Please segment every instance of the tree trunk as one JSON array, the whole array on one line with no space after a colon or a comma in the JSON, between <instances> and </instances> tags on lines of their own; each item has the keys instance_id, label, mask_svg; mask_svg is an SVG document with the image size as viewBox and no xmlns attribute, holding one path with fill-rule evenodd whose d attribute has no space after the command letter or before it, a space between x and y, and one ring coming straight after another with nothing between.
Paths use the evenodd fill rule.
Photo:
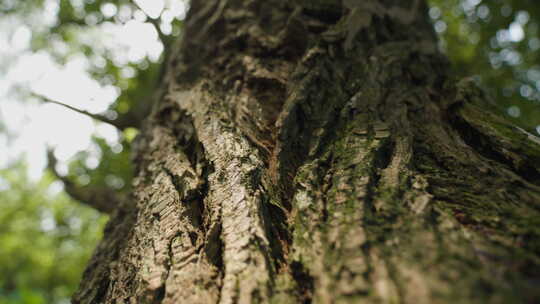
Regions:
<instances>
[{"instance_id":1,"label":"tree trunk","mask_svg":"<svg viewBox=\"0 0 540 304\"><path fill-rule=\"evenodd\" d=\"M539 303L540 295L540 140L494 114L481 91L469 80L456 81L447 76L447 61L437 50L437 43L422 0L409 1L297 0L192 0L183 40L171 56L164 85L165 94L155 106L138 139L133 160L137 167L133 198L112 214L104 237L86 271L73 303Z\"/></svg>"}]
</instances>

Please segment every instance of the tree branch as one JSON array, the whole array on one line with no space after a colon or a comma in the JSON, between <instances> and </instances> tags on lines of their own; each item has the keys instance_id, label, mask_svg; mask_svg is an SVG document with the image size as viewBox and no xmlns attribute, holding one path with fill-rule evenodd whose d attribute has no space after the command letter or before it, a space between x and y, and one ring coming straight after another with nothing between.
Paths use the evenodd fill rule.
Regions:
<instances>
[{"instance_id":1,"label":"tree branch","mask_svg":"<svg viewBox=\"0 0 540 304\"><path fill-rule=\"evenodd\" d=\"M154 18L148 15L140 6L135 0L130 1L140 10L145 14L147 18L149 23L153 25L157 32L159 38L165 47L166 44L168 44L168 39L167 35L164 34L161 29L159 23L160 18Z\"/></svg>"},{"instance_id":2,"label":"tree branch","mask_svg":"<svg viewBox=\"0 0 540 304\"><path fill-rule=\"evenodd\" d=\"M96 114L83 110L77 108L61 102L54 100L42 95L35 93L31 93L34 97L38 98L44 102L48 103L52 103L66 108L94 119L111 125L115 127L120 130L123 130L129 126L125 124L119 123L119 119L115 120L107 118L104 114Z\"/></svg>"},{"instance_id":3,"label":"tree branch","mask_svg":"<svg viewBox=\"0 0 540 304\"><path fill-rule=\"evenodd\" d=\"M108 187L88 186L79 186L67 177L60 174L56 169L57 160L52 149L47 149L47 161L48 159L47 167L53 174L57 178L62 181L65 187L65 191L74 199L99 211L103 213L110 214L116 208L120 206L123 197L116 191Z\"/></svg>"}]
</instances>

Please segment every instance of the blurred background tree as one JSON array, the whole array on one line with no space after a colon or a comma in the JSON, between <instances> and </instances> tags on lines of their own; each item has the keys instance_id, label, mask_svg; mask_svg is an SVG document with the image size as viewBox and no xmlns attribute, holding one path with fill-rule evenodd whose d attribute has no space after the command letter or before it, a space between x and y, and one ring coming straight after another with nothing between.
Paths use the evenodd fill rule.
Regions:
<instances>
[{"instance_id":1,"label":"blurred background tree","mask_svg":"<svg viewBox=\"0 0 540 304\"><path fill-rule=\"evenodd\" d=\"M441 46L452 62L454 71L458 77L474 77L492 96L501 112L521 127L536 135L540 133L540 4L534 0L429 0L432 6L429 13L434 22L434 26L441 38Z\"/></svg>"},{"instance_id":2,"label":"blurred background tree","mask_svg":"<svg viewBox=\"0 0 540 304\"><path fill-rule=\"evenodd\" d=\"M30 182L25 165L20 161L0 170L0 196L2 200L2 208L0 215L0 303L68 303L73 290L77 287L78 281L96 243L100 239L105 218L95 211L75 203L62 191L62 185L50 174L45 174L38 182Z\"/></svg>"},{"instance_id":3,"label":"blurred background tree","mask_svg":"<svg viewBox=\"0 0 540 304\"><path fill-rule=\"evenodd\" d=\"M0 0L0 114L0 289L0 303L68 303L92 249L100 237L107 216L83 205L106 204L115 204L129 193L132 167L128 152L143 119L147 115L153 100L159 97L159 85L168 51L182 31L182 21L189 5L185 0ZM457 77L473 77L490 93L501 113L533 134L540 134L540 7L535 0L431 0L430 14L436 31L441 35L441 49L449 56ZM106 192L107 202L87 194L97 192ZM53 153L45 153L49 146L53 148Z\"/></svg>"},{"instance_id":4,"label":"blurred background tree","mask_svg":"<svg viewBox=\"0 0 540 304\"><path fill-rule=\"evenodd\" d=\"M94 247L101 236L107 216L85 206L103 198L92 196L97 192L107 192L105 204L114 204L129 192L132 169L129 150L139 125L148 112L162 73L161 64L173 39L178 36L187 5L181 1L24 0L0 0L0 125L0 304L15 303L68 303Z\"/></svg>"}]
</instances>

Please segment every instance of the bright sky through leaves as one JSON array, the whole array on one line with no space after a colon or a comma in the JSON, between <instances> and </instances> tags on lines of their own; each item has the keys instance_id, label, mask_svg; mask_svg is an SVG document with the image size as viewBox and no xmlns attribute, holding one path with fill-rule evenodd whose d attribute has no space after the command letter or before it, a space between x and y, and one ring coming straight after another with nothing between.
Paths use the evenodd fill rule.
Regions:
<instances>
[{"instance_id":1,"label":"bright sky through leaves","mask_svg":"<svg viewBox=\"0 0 540 304\"><path fill-rule=\"evenodd\" d=\"M56 63L46 51L31 53L30 48L32 34L28 26L13 18L2 18L0 22L0 57L7 61L0 63L7 68L0 80L0 119L9 132L16 135L12 138L0 133L0 168L24 154L29 165L30 176L35 179L39 178L46 163L45 150L47 146L56 147L55 154L61 161L65 161L79 151L92 149L91 136L94 134L106 139L111 145L118 141L118 135L114 127L94 122L89 118L54 104L45 104L32 98L29 102L22 102L17 94L11 94L10 89L20 87L50 98L93 113L103 112L120 95L120 89L112 85L101 85L87 73L90 64L99 65L103 58L89 58L81 54L71 55L63 67ZM152 62L159 60L163 47L153 26L145 21L146 16L139 11L135 14L137 18L120 25L109 22L104 23L91 29L86 36L90 44L97 43L97 47L112 49L115 64L122 66L148 58ZM153 18L158 17L164 10L164 1L152 0L136 0L143 12ZM53 23L58 9L57 1L48 0L40 18L42 22L48 24ZM105 3L100 9L104 17L122 13L114 3ZM124 76L131 76L133 71L128 68L122 71ZM52 41L58 44L57 50L68 49L60 42ZM184 12L186 7L175 7L175 12ZM165 30L171 25L161 24ZM184 4L176 0L176 6Z\"/></svg>"}]
</instances>

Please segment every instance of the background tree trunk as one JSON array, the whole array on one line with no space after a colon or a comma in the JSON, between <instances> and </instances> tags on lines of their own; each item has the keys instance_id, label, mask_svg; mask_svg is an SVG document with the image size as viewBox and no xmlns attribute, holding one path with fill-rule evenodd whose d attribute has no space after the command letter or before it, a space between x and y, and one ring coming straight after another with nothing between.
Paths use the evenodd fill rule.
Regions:
<instances>
[{"instance_id":1,"label":"background tree trunk","mask_svg":"<svg viewBox=\"0 0 540 304\"><path fill-rule=\"evenodd\" d=\"M133 160L137 167L133 198L112 214L103 239L85 273L74 303L529 303L540 301L540 139L512 126L490 111L486 99L470 80L456 81L447 77L447 62L439 52L423 0L407 1L298 0L294 2L277 0L192 0L183 40L171 56L164 85L165 95L158 101L138 140Z\"/></svg>"}]
</instances>

